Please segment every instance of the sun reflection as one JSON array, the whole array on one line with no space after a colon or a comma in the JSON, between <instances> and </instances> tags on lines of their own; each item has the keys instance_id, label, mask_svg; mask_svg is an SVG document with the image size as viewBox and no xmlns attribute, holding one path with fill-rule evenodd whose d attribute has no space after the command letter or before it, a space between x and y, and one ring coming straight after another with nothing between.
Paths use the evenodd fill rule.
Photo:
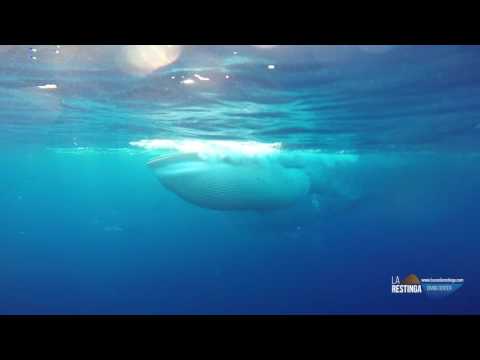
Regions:
<instances>
[{"instance_id":1,"label":"sun reflection","mask_svg":"<svg viewBox=\"0 0 480 360\"><path fill-rule=\"evenodd\" d=\"M42 85L36 86L40 89L45 89L49 90L53 89L57 89L57 85L55 84L44 84L46 85Z\"/></svg>"},{"instance_id":2,"label":"sun reflection","mask_svg":"<svg viewBox=\"0 0 480 360\"><path fill-rule=\"evenodd\" d=\"M196 82L192 79L186 79L180 82L183 84L188 85L196 84L194 83Z\"/></svg>"},{"instance_id":3,"label":"sun reflection","mask_svg":"<svg viewBox=\"0 0 480 360\"><path fill-rule=\"evenodd\" d=\"M123 69L127 72L134 74L146 75L158 69L173 63L178 59L182 51L182 47L178 45L132 45L128 46L125 46L122 58L121 60Z\"/></svg>"},{"instance_id":4,"label":"sun reflection","mask_svg":"<svg viewBox=\"0 0 480 360\"><path fill-rule=\"evenodd\" d=\"M203 81L209 81L210 79L211 78L205 77L204 77L198 74L194 74L194 75L198 80Z\"/></svg>"}]
</instances>

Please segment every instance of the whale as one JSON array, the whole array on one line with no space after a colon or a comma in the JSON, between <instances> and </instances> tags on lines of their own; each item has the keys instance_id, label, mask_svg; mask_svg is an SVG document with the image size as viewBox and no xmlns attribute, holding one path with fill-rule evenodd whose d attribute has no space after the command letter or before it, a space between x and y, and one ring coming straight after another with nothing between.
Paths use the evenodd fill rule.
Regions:
<instances>
[{"instance_id":1,"label":"whale","mask_svg":"<svg viewBox=\"0 0 480 360\"><path fill-rule=\"evenodd\" d=\"M167 189L189 203L207 209L227 211L232 210L244 211L249 210L265 211L285 208L293 205L310 191L310 179L303 169L267 158L237 157L219 157L206 158L196 153L170 153L151 160L148 164L161 184Z\"/></svg>"}]
</instances>

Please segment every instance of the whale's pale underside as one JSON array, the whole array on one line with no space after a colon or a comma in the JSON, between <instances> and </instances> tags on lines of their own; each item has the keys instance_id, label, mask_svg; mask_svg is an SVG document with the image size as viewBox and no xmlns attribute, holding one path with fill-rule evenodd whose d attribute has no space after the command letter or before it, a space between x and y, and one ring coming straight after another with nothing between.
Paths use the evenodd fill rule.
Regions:
<instances>
[{"instance_id":1,"label":"whale's pale underside","mask_svg":"<svg viewBox=\"0 0 480 360\"><path fill-rule=\"evenodd\" d=\"M285 165L278 161L273 161L262 159L240 159L234 160L227 158L206 159L194 153L174 153L151 160L148 164L162 184L169 190L173 192L186 201L204 208L219 210L272 210L287 207L292 205L309 192L310 186L309 176L300 168Z\"/></svg>"}]
</instances>

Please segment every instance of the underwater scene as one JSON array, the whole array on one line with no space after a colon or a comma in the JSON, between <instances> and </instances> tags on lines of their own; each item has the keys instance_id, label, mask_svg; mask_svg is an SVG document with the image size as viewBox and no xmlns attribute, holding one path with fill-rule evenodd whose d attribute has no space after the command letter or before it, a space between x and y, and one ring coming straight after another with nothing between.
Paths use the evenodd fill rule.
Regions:
<instances>
[{"instance_id":1,"label":"underwater scene","mask_svg":"<svg viewBox=\"0 0 480 360\"><path fill-rule=\"evenodd\" d=\"M479 314L480 309L480 46L412 45L0 45L0 315L120 315Z\"/></svg>"}]
</instances>

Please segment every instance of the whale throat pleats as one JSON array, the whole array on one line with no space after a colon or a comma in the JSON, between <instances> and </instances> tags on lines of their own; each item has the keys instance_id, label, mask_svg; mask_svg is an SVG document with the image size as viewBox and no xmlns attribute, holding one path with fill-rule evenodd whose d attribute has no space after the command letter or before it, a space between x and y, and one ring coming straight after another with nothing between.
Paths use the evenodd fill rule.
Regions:
<instances>
[{"instance_id":1,"label":"whale throat pleats","mask_svg":"<svg viewBox=\"0 0 480 360\"><path fill-rule=\"evenodd\" d=\"M152 160L149 165L161 183L169 190L173 192L186 201L204 208L220 210L271 210L290 206L309 192L310 184L309 178L302 169L284 167L278 162L267 160L258 161L258 159L242 159L242 161L229 161L232 159L203 159L196 154L186 154L182 153L165 156Z\"/></svg>"}]
</instances>

